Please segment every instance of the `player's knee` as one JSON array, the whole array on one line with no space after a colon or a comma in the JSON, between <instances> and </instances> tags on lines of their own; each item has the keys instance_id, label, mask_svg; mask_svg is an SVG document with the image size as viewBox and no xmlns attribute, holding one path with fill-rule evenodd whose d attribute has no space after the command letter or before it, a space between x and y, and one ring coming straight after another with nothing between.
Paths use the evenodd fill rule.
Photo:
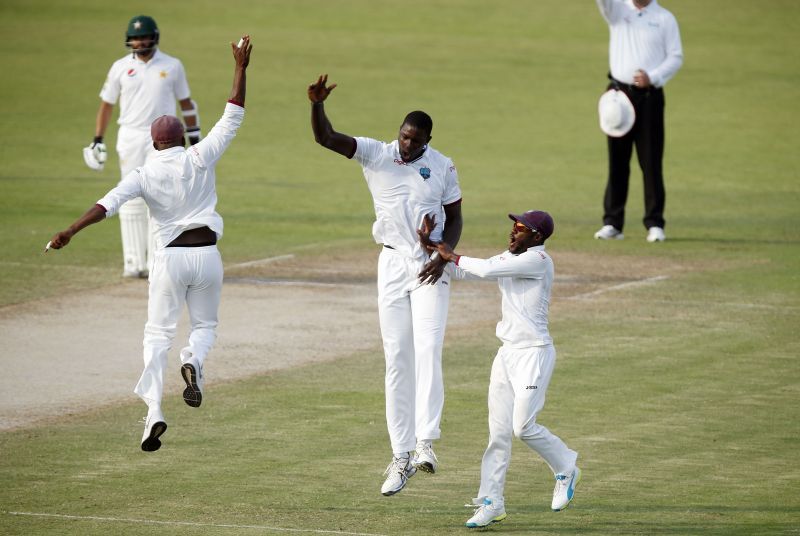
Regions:
<instances>
[{"instance_id":1,"label":"player's knee","mask_svg":"<svg viewBox=\"0 0 800 536\"><path fill-rule=\"evenodd\" d=\"M534 419L529 419L524 421L514 422L514 436L520 439L532 439L540 434L542 427L536 423Z\"/></svg>"}]
</instances>

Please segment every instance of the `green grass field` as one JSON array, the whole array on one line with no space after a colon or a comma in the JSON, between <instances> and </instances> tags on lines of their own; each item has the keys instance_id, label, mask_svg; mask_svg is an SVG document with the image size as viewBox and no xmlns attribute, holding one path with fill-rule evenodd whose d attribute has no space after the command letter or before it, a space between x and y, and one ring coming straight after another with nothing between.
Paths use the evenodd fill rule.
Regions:
<instances>
[{"instance_id":1,"label":"green grass field","mask_svg":"<svg viewBox=\"0 0 800 536\"><path fill-rule=\"evenodd\" d=\"M100 88L110 63L122 56L126 21L139 12L153 15L162 31L161 48L183 60L205 132L221 114L233 67L227 43L249 32L255 45L249 73L245 126L218 167L219 208L227 227L220 248L227 264L279 255L369 249L373 207L357 166L316 146L310 131L306 86L324 72L338 85L326 108L337 131L392 140L405 112L423 108L434 117L433 144L459 165L465 224L460 250L502 248L508 232L507 212L543 208L555 215L557 233L548 243L559 273L579 273L586 277L634 277L638 264L668 269L671 277L657 284L575 300L556 294L550 320L560 358L540 420L580 452L584 475L573 506L557 515L549 511L552 478L542 461L516 443L505 496L509 518L493 532L521 534L800 534L800 372L796 332L800 323L800 61L797 54L800 4L792 0L663 0L681 24L685 65L667 87L667 243L647 245L640 219L642 194L638 171L632 176L626 239L616 244L591 240L600 222L606 164L605 141L597 125L596 106L607 72L607 28L593 2L449 0L394 2L316 0L128 3L6 0L0 4L0 59L5 81L0 87L0 215L5 233L0 266L0 307L118 283L121 269L118 223L92 226L56 255L41 253L47 240L102 196L119 179L115 152L101 174L86 169L79 152L92 138ZM383 363L379 350L216 387L199 417L173 397L164 402L177 409L163 449L152 456L138 451L140 401L0 434L0 534L261 534L343 532L366 534L458 534L470 512L460 506L475 495L487 435L485 398L491 359L497 347L492 324L448 337L445 353L446 400L438 475L416 475L405 491L388 500L378 493L389 451L383 411ZM560 272L559 256L575 260ZM106 143L113 148L116 129L111 126ZM5 363L27 356L2 356Z\"/></svg>"}]
</instances>

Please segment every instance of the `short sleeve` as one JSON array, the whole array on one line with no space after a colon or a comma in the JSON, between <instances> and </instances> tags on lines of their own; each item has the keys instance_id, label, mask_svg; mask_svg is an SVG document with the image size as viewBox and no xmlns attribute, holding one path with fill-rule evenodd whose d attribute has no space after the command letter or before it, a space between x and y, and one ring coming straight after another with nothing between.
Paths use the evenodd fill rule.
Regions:
<instances>
[{"instance_id":1,"label":"short sleeve","mask_svg":"<svg viewBox=\"0 0 800 536\"><path fill-rule=\"evenodd\" d=\"M356 150L353 156L353 158L366 168L370 167L376 163L383 151L384 143L374 139L363 137L356 137Z\"/></svg>"},{"instance_id":2,"label":"short sleeve","mask_svg":"<svg viewBox=\"0 0 800 536\"><path fill-rule=\"evenodd\" d=\"M111 104L116 104L119 98L121 90L120 82L117 74L116 63L110 69L107 75L106 79L99 95L102 100Z\"/></svg>"},{"instance_id":3,"label":"short sleeve","mask_svg":"<svg viewBox=\"0 0 800 536\"><path fill-rule=\"evenodd\" d=\"M176 68L174 87L174 93L177 100L183 100L189 98L191 94L184 67L180 61L176 60L177 65Z\"/></svg>"},{"instance_id":4,"label":"short sleeve","mask_svg":"<svg viewBox=\"0 0 800 536\"><path fill-rule=\"evenodd\" d=\"M454 165L452 161L447 161L447 168L445 171L445 186L442 204L447 205L456 202L462 198L462 194L460 188L456 166Z\"/></svg>"}]
</instances>

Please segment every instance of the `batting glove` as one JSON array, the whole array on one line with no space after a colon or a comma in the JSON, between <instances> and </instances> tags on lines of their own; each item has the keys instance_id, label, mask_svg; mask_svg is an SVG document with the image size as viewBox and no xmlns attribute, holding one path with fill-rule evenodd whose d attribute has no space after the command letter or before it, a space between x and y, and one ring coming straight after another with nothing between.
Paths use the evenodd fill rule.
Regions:
<instances>
[{"instance_id":1,"label":"batting glove","mask_svg":"<svg viewBox=\"0 0 800 536\"><path fill-rule=\"evenodd\" d=\"M103 136L96 136L90 146L91 149L96 161L100 164L105 164L107 157L107 151L106 146L103 142Z\"/></svg>"}]
</instances>

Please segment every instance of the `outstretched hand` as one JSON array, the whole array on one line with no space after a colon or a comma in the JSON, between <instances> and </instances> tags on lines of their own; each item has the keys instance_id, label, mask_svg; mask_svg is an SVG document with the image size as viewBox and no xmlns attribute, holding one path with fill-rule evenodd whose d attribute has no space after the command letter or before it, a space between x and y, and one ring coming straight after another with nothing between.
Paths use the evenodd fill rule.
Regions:
<instances>
[{"instance_id":1,"label":"outstretched hand","mask_svg":"<svg viewBox=\"0 0 800 536\"><path fill-rule=\"evenodd\" d=\"M308 94L309 100L313 103L323 103L329 95L338 84L332 84L326 87L328 76L329 75L325 74L324 75L320 75L316 83L311 84L308 88Z\"/></svg>"},{"instance_id":2,"label":"outstretched hand","mask_svg":"<svg viewBox=\"0 0 800 536\"><path fill-rule=\"evenodd\" d=\"M252 50L252 46L249 35L244 35L241 40L241 46L237 46L237 44L231 42L231 46L233 54L237 67L247 68L249 64L250 56Z\"/></svg>"}]
</instances>

